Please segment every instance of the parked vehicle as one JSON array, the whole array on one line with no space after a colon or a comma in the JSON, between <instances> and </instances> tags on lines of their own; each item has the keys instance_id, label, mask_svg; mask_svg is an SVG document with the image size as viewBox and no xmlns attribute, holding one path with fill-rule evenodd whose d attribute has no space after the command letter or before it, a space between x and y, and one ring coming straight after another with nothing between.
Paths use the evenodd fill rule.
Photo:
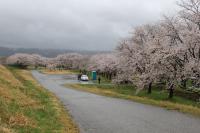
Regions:
<instances>
[{"instance_id":1,"label":"parked vehicle","mask_svg":"<svg viewBox=\"0 0 200 133\"><path fill-rule=\"evenodd\" d=\"M89 79L87 75L82 75L81 77L81 81L88 81Z\"/></svg>"}]
</instances>

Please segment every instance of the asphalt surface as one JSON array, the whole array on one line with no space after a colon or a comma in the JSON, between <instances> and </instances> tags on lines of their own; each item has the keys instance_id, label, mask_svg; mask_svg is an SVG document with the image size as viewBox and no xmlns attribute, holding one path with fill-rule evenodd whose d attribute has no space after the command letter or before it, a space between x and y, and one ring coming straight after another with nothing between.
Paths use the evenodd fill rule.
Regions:
<instances>
[{"instance_id":1,"label":"asphalt surface","mask_svg":"<svg viewBox=\"0 0 200 133\"><path fill-rule=\"evenodd\" d=\"M161 108L142 104L126 100L124 100L95 95L90 93L79 91L64 87L63 84L68 83L76 83L78 82L75 75L45 75L40 73L36 71L31 72L35 78L47 89L54 93L63 103L70 112L75 121L78 125L80 129L81 133L200 133L200 119L187 114L180 113L175 111L171 111Z\"/></svg>"}]
</instances>

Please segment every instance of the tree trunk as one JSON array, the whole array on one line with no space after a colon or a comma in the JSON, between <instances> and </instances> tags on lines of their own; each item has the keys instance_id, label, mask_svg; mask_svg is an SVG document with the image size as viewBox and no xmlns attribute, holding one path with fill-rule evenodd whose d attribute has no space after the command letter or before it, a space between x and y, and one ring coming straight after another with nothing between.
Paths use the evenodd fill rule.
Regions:
<instances>
[{"instance_id":1,"label":"tree trunk","mask_svg":"<svg viewBox=\"0 0 200 133\"><path fill-rule=\"evenodd\" d=\"M169 88L169 94L168 98L170 99L173 98L174 92L174 84L171 84Z\"/></svg>"},{"instance_id":2,"label":"tree trunk","mask_svg":"<svg viewBox=\"0 0 200 133\"><path fill-rule=\"evenodd\" d=\"M148 94L151 94L152 90L152 82L150 82L148 86Z\"/></svg>"},{"instance_id":3,"label":"tree trunk","mask_svg":"<svg viewBox=\"0 0 200 133\"><path fill-rule=\"evenodd\" d=\"M113 79L112 78L112 73L110 73L109 76L109 80Z\"/></svg>"},{"instance_id":4,"label":"tree trunk","mask_svg":"<svg viewBox=\"0 0 200 133\"><path fill-rule=\"evenodd\" d=\"M186 89L187 84L187 80L182 80L181 84L183 89Z\"/></svg>"}]
</instances>

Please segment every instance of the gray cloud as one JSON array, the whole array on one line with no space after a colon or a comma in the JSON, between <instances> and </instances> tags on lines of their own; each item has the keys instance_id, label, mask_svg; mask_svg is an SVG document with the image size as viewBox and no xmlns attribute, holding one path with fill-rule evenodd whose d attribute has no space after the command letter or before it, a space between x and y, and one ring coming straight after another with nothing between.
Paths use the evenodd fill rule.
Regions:
<instances>
[{"instance_id":1,"label":"gray cloud","mask_svg":"<svg viewBox=\"0 0 200 133\"><path fill-rule=\"evenodd\" d=\"M175 12L176 6L176 0L105 0L0 0L0 46L34 48L45 48L68 49L91 50L110 50L115 47L120 39L128 35L128 32L134 27L146 23L150 23L158 20L162 15Z\"/></svg>"}]
</instances>

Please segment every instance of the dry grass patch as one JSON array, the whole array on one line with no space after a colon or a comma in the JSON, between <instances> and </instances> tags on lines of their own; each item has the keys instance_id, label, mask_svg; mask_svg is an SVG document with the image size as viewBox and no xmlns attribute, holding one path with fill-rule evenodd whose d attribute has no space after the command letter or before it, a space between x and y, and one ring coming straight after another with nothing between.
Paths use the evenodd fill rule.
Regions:
<instances>
[{"instance_id":1,"label":"dry grass patch","mask_svg":"<svg viewBox=\"0 0 200 133\"><path fill-rule=\"evenodd\" d=\"M14 126L22 126L26 127L27 126L32 127L36 127L36 123L34 122L32 122L34 121L29 118L25 116L23 115L25 114L19 113L18 113L16 114L15 115L10 117L9 120L9 126L13 127Z\"/></svg>"},{"instance_id":2,"label":"dry grass patch","mask_svg":"<svg viewBox=\"0 0 200 133\"><path fill-rule=\"evenodd\" d=\"M8 84L14 87L22 87L22 85L20 81L14 77L12 73L4 66L0 65L0 80L3 81L7 82ZM0 85L2 85L1 83Z\"/></svg>"},{"instance_id":3,"label":"dry grass patch","mask_svg":"<svg viewBox=\"0 0 200 133\"><path fill-rule=\"evenodd\" d=\"M10 95L12 95L9 89L2 88L0 85L0 97L7 99L7 101L9 101L13 99L13 96Z\"/></svg>"},{"instance_id":4,"label":"dry grass patch","mask_svg":"<svg viewBox=\"0 0 200 133\"><path fill-rule=\"evenodd\" d=\"M43 69L39 71L44 74L51 74L49 75L53 74L51 75L58 74L74 74L75 72L68 70L51 70L47 69Z\"/></svg>"},{"instance_id":5,"label":"dry grass patch","mask_svg":"<svg viewBox=\"0 0 200 133\"><path fill-rule=\"evenodd\" d=\"M13 130L6 127L4 127L0 126L0 133L14 133L14 131Z\"/></svg>"},{"instance_id":6,"label":"dry grass patch","mask_svg":"<svg viewBox=\"0 0 200 133\"><path fill-rule=\"evenodd\" d=\"M62 105L56 97L45 89L32 77L31 73L27 70L23 70L11 67L5 67L0 65L0 133L7 133L18 132L23 133L32 132L36 133L45 132L52 133L50 132L69 133L78 133L79 131L77 127L72 120L69 114L64 109Z\"/></svg>"}]
</instances>

